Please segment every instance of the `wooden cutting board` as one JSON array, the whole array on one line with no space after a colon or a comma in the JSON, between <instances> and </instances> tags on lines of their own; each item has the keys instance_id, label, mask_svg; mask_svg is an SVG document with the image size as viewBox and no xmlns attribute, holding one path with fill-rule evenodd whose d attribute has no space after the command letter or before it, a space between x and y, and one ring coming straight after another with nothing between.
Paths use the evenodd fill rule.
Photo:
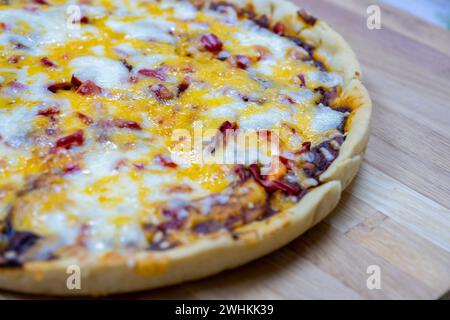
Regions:
<instances>
[{"instance_id":1,"label":"wooden cutting board","mask_svg":"<svg viewBox=\"0 0 450 320\"><path fill-rule=\"evenodd\" d=\"M450 288L450 33L433 26L374 0L295 0L312 12L327 21L347 39L355 50L363 67L365 82L374 101L373 130L364 165L356 180L345 193L339 207L322 223L282 249L243 267L206 279L155 291L119 296L123 298L156 299L167 298L190 299L380 299L436 299L445 296ZM380 5L382 12L382 30L371 30L366 27L366 8L373 3ZM368 276L367 268L373 265L380 267L381 290L369 290L366 285ZM0 298L28 297L9 293L0 293Z\"/></svg>"}]
</instances>

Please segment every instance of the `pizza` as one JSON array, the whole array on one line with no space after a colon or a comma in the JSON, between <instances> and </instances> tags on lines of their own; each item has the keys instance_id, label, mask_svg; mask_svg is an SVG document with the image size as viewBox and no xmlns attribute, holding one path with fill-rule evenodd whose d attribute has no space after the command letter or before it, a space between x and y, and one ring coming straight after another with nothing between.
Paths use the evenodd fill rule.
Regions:
<instances>
[{"instance_id":1,"label":"pizza","mask_svg":"<svg viewBox=\"0 0 450 320\"><path fill-rule=\"evenodd\" d=\"M0 288L31 293L65 295L98 295L149 289L201 278L245 263L269 253L293 240L328 215L359 169L368 142L371 101L362 83L360 67L349 45L324 22L287 1L263 0L204 1L200 0L81 0L75 1L49 0L11 1L0 3ZM82 287L72 291L67 285L68 269L72 266L79 266Z\"/></svg>"}]
</instances>

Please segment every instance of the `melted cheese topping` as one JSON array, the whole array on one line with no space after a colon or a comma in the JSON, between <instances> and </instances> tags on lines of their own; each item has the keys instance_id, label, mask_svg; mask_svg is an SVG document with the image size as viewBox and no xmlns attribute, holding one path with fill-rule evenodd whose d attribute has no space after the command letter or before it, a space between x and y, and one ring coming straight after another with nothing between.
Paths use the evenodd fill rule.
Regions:
<instances>
[{"instance_id":1,"label":"melted cheese topping","mask_svg":"<svg viewBox=\"0 0 450 320\"><path fill-rule=\"evenodd\" d=\"M129 77L129 73L126 67L120 61L102 57L86 56L82 56L74 59L70 61L69 66L72 67L72 73L78 78L83 81L91 80L101 87L110 89L114 88L118 89L126 85Z\"/></svg>"},{"instance_id":2,"label":"melted cheese topping","mask_svg":"<svg viewBox=\"0 0 450 320\"><path fill-rule=\"evenodd\" d=\"M291 53L295 50L304 51L293 42L261 27L249 20L239 20L233 10L218 12L207 9L199 10L187 1L110 1L94 0L78 6L88 23L74 24L69 22L68 7L77 1L49 1L50 5L0 5L0 219L5 218L12 205L16 213L14 227L20 230L30 230L44 236L56 236L63 245L71 245L83 237L83 244L93 252L103 253L111 250L144 249L147 244L141 227L143 223L162 220L152 208L168 203L187 202L225 189L236 179L231 165L213 164L164 165L160 158L169 156L173 147L172 134L177 129L194 130L194 123L201 123L206 128L217 130L224 121L237 122L241 129L272 130L287 126L296 130L282 137L283 148L292 151L299 148L302 141L311 141L316 145L336 133L344 115L318 103L317 87L332 88L343 83L339 75L319 70L311 63L296 59ZM213 33L222 41L224 57L243 55L250 58L252 64L245 70L215 58L213 54L202 49L201 36ZM85 83L91 81L102 90L100 94L81 94L74 89L50 91L49 86L56 83L70 83L72 75ZM83 130L84 142L57 149L58 141L79 131ZM175 96L164 101L148 88L161 83ZM184 93L176 93L177 86L186 76L190 76L190 85ZM298 74L305 75L307 88L301 88ZM47 174L58 178L46 179ZM247 164L258 160L252 157ZM143 70L151 70L149 77Z\"/></svg>"}]
</instances>

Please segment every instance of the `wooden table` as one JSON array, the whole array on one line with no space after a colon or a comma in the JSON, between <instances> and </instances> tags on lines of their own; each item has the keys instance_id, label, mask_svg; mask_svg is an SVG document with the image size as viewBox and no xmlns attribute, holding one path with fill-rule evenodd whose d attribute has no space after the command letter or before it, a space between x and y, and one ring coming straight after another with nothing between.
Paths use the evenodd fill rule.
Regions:
<instances>
[{"instance_id":1,"label":"wooden table","mask_svg":"<svg viewBox=\"0 0 450 320\"><path fill-rule=\"evenodd\" d=\"M450 45L450 33L373 0L296 0L316 15L326 20L346 38L355 50L363 66L365 82L374 100L373 130L365 162L359 176L345 193L340 205L328 219L281 250L240 268L202 280L155 291L119 296L123 298L253 299L393 299L435 299L443 297L450 289ZM382 9L383 30L368 30L366 26L366 9L372 3L378 3ZM369 290L366 285L367 267L375 264L381 269L381 290ZM24 297L8 293L0 294L0 298Z\"/></svg>"}]
</instances>

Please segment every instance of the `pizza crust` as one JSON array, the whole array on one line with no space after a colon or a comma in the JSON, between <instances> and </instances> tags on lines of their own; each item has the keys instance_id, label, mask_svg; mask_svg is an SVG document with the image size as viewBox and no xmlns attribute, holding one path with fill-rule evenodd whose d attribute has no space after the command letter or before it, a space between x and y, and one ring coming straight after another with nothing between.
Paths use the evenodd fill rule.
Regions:
<instances>
[{"instance_id":1,"label":"pizza crust","mask_svg":"<svg viewBox=\"0 0 450 320\"><path fill-rule=\"evenodd\" d=\"M344 82L342 97L358 109L350 120L347 138L341 149L339 156L321 177L323 184L310 192L296 205L263 221L255 222L238 229L238 240L233 239L228 233L210 235L193 244L163 252L141 252L131 259L127 259L112 255L99 261L81 265L81 290L71 290L67 289L67 266L76 265L78 261L64 260L28 262L20 269L3 269L0 273L0 288L36 294L67 295L102 295L150 289L205 277L246 263L282 247L325 218L338 204L342 191L348 186L359 170L368 141L372 105L368 93L360 81L361 73L359 64L352 50L343 38L322 21L318 21L313 27L307 26L297 18L296 13L299 8L285 0L228 0L241 6L251 3L257 11L277 20L289 21L292 28L320 48L318 52L334 70L343 76Z\"/></svg>"}]
</instances>

